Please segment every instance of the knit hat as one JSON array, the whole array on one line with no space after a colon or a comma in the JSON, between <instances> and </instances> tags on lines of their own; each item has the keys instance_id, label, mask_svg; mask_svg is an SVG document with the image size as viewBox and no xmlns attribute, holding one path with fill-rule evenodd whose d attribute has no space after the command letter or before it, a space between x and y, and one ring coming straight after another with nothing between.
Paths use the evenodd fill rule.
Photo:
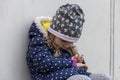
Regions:
<instances>
[{"instance_id":1,"label":"knit hat","mask_svg":"<svg viewBox=\"0 0 120 80\"><path fill-rule=\"evenodd\" d=\"M48 30L49 32L58 37L66 41L73 42L79 41L77 40L80 38L82 30L83 26L82 28L84 21L84 14L81 8L76 4L68 4L64 5L60 6L60 7L56 12L56 13L53 17L52 22Z\"/></svg>"}]
</instances>

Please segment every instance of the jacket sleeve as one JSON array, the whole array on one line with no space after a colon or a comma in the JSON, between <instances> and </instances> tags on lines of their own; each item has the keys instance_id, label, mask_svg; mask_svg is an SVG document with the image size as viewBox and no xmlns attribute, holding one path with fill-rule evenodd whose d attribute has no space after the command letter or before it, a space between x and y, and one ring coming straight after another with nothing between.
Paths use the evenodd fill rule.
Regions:
<instances>
[{"instance_id":1,"label":"jacket sleeve","mask_svg":"<svg viewBox=\"0 0 120 80\"><path fill-rule=\"evenodd\" d=\"M35 25L34 22L30 28L29 32L29 36L30 40L28 50L29 50L28 52L31 59L31 64L39 70L40 72L45 73L54 71L69 67L72 67L72 63L71 59L67 58L63 58L55 57L51 54L43 38L43 34L39 32L38 27L37 29Z\"/></svg>"}]
</instances>

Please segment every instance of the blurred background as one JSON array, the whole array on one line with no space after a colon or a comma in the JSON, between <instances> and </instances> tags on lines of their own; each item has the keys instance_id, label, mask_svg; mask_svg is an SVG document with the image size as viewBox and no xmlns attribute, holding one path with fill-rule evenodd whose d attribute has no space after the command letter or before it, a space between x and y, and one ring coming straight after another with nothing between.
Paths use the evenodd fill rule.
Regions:
<instances>
[{"instance_id":1,"label":"blurred background","mask_svg":"<svg viewBox=\"0 0 120 80\"><path fill-rule=\"evenodd\" d=\"M0 80L31 80L30 78L30 74L28 68L26 64L26 60L25 58L27 49L28 41L28 30L35 17L40 16L46 16L53 17L53 16L58 8L62 5L68 3L78 4L83 10L85 14L85 22L81 38L80 39L76 44L77 47L80 54L83 54L87 65L89 66L89 72L98 73L107 73L111 75L114 79L115 80L120 80L120 65L119 61L120 56L119 51L120 53L120 26L119 28L120 22L120 0L0 0Z\"/></svg>"}]
</instances>

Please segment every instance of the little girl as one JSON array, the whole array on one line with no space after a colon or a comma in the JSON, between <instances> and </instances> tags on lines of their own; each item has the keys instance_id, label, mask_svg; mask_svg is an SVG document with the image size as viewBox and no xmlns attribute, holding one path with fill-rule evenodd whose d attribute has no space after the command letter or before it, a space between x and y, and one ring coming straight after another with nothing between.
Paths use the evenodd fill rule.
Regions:
<instances>
[{"instance_id":1,"label":"little girl","mask_svg":"<svg viewBox=\"0 0 120 80\"><path fill-rule=\"evenodd\" d=\"M26 54L27 63L31 72L32 80L111 80L111 79L108 75L104 74L95 74L87 72L88 67L85 63L82 56L78 55L73 43L77 41L80 38L83 26L84 21L84 14L81 8L76 4L65 4L67 5L62 5L56 12L55 16L52 19L48 17L37 17L32 24L29 31L29 40L30 38L28 49L27 56Z\"/></svg>"}]
</instances>

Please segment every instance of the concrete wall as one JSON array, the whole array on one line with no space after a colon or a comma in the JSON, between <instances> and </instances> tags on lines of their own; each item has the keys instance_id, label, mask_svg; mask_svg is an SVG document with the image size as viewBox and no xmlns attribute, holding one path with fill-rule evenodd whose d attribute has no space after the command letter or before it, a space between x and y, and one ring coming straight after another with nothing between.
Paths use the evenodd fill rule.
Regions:
<instances>
[{"instance_id":1,"label":"concrete wall","mask_svg":"<svg viewBox=\"0 0 120 80\"><path fill-rule=\"evenodd\" d=\"M82 54L84 54L85 59L89 67L89 71L91 72L108 73L110 72L110 0L0 0L0 80L30 80L30 74L28 68L26 64L25 56L28 42L28 30L34 18L38 16L51 16L51 17L55 14L56 8L57 10L60 5L62 5L66 3L75 3L79 4L84 11L85 13L86 19L83 30L81 38L78 42L77 45L78 51ZM119 46L118 43L120 43L118 37L119 32L117 28L116 37L116 47L117 51ZM118 11L118 7L116 11L117 13ZM116 20L119 20L116 16ZM119 26L116 22L116 26ZM116 56L117 54L119 52L116 52ZM118 58L117 55L116 58Z\"/></svg>"},{"instance_id":2,"label":"concrete wall","mask_svg":"<svg viewBox=\"0 0 120 80\"><path fill-rule=\"evenodd\" d=\"M115 20L114 25L114 80L120 80L120 61L119 63L120 59L120 0L115 0L115 6L114 11L115 9L114 22Z\"/></svg>"}]
</instances>

